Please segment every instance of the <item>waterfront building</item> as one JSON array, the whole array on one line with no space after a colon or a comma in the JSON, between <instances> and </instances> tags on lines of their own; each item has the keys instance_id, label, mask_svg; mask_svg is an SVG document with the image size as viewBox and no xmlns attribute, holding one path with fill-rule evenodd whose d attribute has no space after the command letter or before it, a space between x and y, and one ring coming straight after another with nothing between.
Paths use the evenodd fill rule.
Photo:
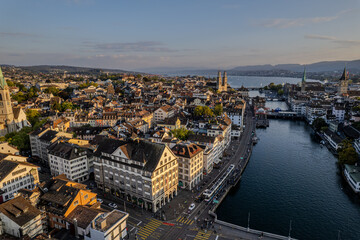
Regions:
<instances>
[{"instance_id":1,"label":"waterfront building","mask_svg":"<svg viewBox=\"0 0 360 240\"><path fill-rule=\"evenodd\" d=\"M360 191L360 167L356 165L354 165L344 164L344 174L347 181L354 192L359 193Z\"/></svg>"},{"instance_id":2,"label":"waterfront building","mask_svg":"<svg viewBox=\"0 0 360 240\"><path fill-rule=\"evenodd\" d=\"M149 142L144 140L130 141L123 141L111 139L105 139L99 145L95 153L94 166L95 180L99 188L101 188L105 191L121 197L151 211L155 212L177 195L178 177L178 165L176 156L169 147L163 144Z\"/></svg>"},{"instance_id":3,"label":"waterfront building","mask_svg":"<svg viewBox=\"0 0 360 240\"><path fill-rule=\"evenodd\" d=\"M321 117L325 119L326 115L325 116L326 112L325 109L320 105L311 103L306 106L306 116L305 114L306 119L309 124L313 124L312 123L316 118Z\"/></svg>"},{"instance_id":4,"label":"waterfront building","mask_svg":"<svg viewBox=\"0 0 360 240\"><path fill-rule=\"evenodd\" d=\"M46 216L41 211L32 205L26 200L22 197L18 197L0 205L0 217L1 221L0 230L0 236L4 233L8 234L15 237L19 239L30 238L32 239L38 235L43 233L43 220Z\"/></svg>"},{"instance_id":5,"label":"waterfront building","mask_svg":"<svg viewBox=\"0 0 360 240\"><path fill-rule=\"evenodd\" d=\"M355 138L353 145L354 143L354 147L358 154L360 154L360 138L356 139Z\"/></svg>"},{"instance_id":6,"label":"waterfront building","mask_svg":"<svg viewBox=\"0 0 360 240\"><path fill-rule=\"evenodd\" d=\"M27 162L22 162L7 160L0 160L0 170L1 174L0 179L0 202L4 202L14 198L15 194L21 189L25 188L30 190L34 189L37 184L39 183L38 168L37 166Z\"/></svg>"},{"instance_id":7,"label":"waterfront building","mask_svg":"<svg viewBox=\"0 0 360 240\"><path fill-rule=\"evenodd\" d=\"M127 235L127 220L130 214L118 210L114 210L109 213L104 213L97 217L92 221L90 229L89 234L85 236L85 240L98 240L102 239L107 240L120 240L124 239Z\"/></svg>"},{"instance_id":8,"label":"waterfront building","mask_svg":"<svg viewBox=\"0 0 360 240\"><path fill-rule=\"evenodd\" d=\"M75 182L83 182L89 179L90 165L93 165L92 161L93 157L89 154L85 148L82 148L77 145L61 141L59 141L54 143L48 147L48 154L49 164L52 176L56 176L61 174L65 174L68 179Z\"/></svg>"},{"instance_id":9,"label":"waterfront building","mask_svg":"<svg viewBox=\"0 0 360 240\"><path fill-rule=\"evenodd\" d=\"M215 137L207 136L208 135L190 134L187 141L194 143L195 143L204 149L203 158L203 162L204 174L209 174L213 169L214 163L218 163L220 162L220 158L223 152L222 143L223 137L219 135L219 136Z\"/></svg>"},{"instance_id":10,"label":"waterfront building","mask_svg":"<svg viewBox=\"0 0 360 240\"><path fill-rule=\"evenodd\" d=\"M242 84L241 88L238 88L237 91L239 95L243 98L248 98L249 96L249 89L244 87Z\"/></svg>"},{"instance_id":11,"label":"waterfront building","mask_svg":"<svg viewBox=\"0 0 360 240\"><path fill-rule=\"evenodd\" d=\"M333 106L332 111L332 113L335 117L336 115L336 119L338 122L342 122L344 121L345 113L345 108L341 106Z\"/></svg>"},{"instance_id":12,"label":"waterfront building","mask_svg":"<svg viewBox=\"0 0 360 240\"><path fill-rule=\"evenodd\" d=\"M200 182L203 178L203 154L204 150L197 145L193 143L181 143L176 145L171 149L174 154L178 157L179 186L190 190L194 189Z\"/></svg>"},{"instance_id":13,"label":"waterfront building","mask_svg":"<svg viewBox=\"0 0 360 240\"><path fill-rule=\"evenodd\" d=\"M236 104L231 107L224 109L224 111L228 116L231 120L233 126L234 125L238 126L241 130L243 127L243 123L244 115L246 107L246 103L242 98L240 101L236 102Z\"/></svg>"},{"instance_id":14,"label":"waterfront building","mask_svg":"<svg viewBox=\"0 0 360 240\"><path fill-rule=\"evenodd\" d=\"M337 121L328 121L329 126L329 130L332 132L337 132L338 130L339 122Z\"/></svg>"},{"instance_id":15,"label":"waterfront building","mask_svg":"<svg viewBox=\"0 0 360 240\"><path fill-rule=\"evenodd\" d=\"M221 71L218 71L217 83L216 87L217 91L222 92L227 92L227 87L228 89L227 82L227 75L226 71L224 71L223 76L223 78L221 75Z\"/></svg>"},{"instance_id":16,"label":"waterfront building","mask_svg":"<svg viewBox=\"0 0 360 240\"><path fill-rule=\"evenodd\" d=\"M325 139L329 142L330 146L335 150L337 150L340 146L341 143L343 139L335 133L330 131L328 128L324 133L324 135Z\"/></svg>"}]
</instances>

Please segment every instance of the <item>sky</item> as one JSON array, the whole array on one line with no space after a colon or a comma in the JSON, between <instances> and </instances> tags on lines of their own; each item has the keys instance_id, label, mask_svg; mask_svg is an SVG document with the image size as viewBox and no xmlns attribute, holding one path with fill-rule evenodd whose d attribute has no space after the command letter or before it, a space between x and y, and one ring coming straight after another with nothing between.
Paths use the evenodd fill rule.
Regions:
<instances>
[{"instance_id":1,"label":"sky","mask_svg":"<svg viewBox=\"0 0 360 240\"><path fill-rule=\"evenodd\" d=\"M238 66L266 64L279 64L294 63L307 64L320 61L345 60L360 59L360 0L199 0L70 0L2 0L0 11L0 64L23 65L65 65L133 70L142 70L158 68L169 68L228 69Z\"/></svg>"}]
</instances>

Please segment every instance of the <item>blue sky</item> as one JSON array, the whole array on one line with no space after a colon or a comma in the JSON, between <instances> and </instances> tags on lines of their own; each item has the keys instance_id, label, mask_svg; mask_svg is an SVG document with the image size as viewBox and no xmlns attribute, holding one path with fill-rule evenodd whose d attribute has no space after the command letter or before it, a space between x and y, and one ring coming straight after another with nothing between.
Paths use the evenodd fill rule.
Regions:
<instances>
[{"instance_id":1,"label":"blue sky","mask_svg":"<svg viewBox=\"0 0 360 240\"><path fill-rule=\"evenodd\" d=\"M2 0L1 4L0 23L0 64L28 65L55 64L111 68L133 70L164 67L227 68L243 65L293 63L305 64L319 61L360 59L360 0L235 0L185 0L179 1L163 0L32 0Z\"/></svg>"}]
</instances>

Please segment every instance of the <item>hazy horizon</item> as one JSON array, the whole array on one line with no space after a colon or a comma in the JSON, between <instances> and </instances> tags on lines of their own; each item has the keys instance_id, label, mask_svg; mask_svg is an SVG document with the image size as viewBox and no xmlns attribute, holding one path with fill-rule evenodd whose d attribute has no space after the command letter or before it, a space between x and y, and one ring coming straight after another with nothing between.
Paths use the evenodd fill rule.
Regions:
<instances>
[{"instance_id":1,"label":"hazy horizon","mask_svg":"<svg viewBox=\"0 0 360 240\"><path fill-rule=\"evenodd\" d=\"M131 70L138 70L161 68L227 69L239 66L289 64L308 64L316 62L359 59L360 53L360 32L356 31L360 26L360 1L356 0L335 1L337 0L301 1L278 0L274 1L260 0L251 2L231 0L218 1L204 0L172 2L162 0L156 1L127 1L67 0L51 1L47 0L31 1L20 0L16 1L6 0L2 2L3 12L0 16L0 20L8 24L0 26L0 63L20 66L47 65L63 65Z\"/></svg>"}]
</instances>

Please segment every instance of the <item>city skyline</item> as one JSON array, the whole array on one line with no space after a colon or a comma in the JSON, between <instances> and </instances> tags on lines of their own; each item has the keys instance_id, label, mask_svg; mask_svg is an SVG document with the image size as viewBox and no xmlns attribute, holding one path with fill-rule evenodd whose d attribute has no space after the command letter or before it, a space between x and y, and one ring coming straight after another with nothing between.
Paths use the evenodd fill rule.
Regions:
<instances>
[{"instance_id":1,"label":"city skyline","mask_svg":"<svg viewBox=\"0 0 360 240\"><path fill-rule=\"evenodd\" d=\"M306 64L321 61L344 60L353 60L358 58L360 51L360 33L354 30L360 28L360 1L355 0L339 1L288 1L278 0L271 3L264 1L249 2L241 1L184 1L180 2L154 1L111 1L103 2L92 0L66 0L62 1L4 1L0 20L7 25L0 26L0 64L37 65L43 64L111 68L135 70L166 67L222 68L227 69L233 67L244 65L295 63Z\"/></svg>"}]
</instances>

